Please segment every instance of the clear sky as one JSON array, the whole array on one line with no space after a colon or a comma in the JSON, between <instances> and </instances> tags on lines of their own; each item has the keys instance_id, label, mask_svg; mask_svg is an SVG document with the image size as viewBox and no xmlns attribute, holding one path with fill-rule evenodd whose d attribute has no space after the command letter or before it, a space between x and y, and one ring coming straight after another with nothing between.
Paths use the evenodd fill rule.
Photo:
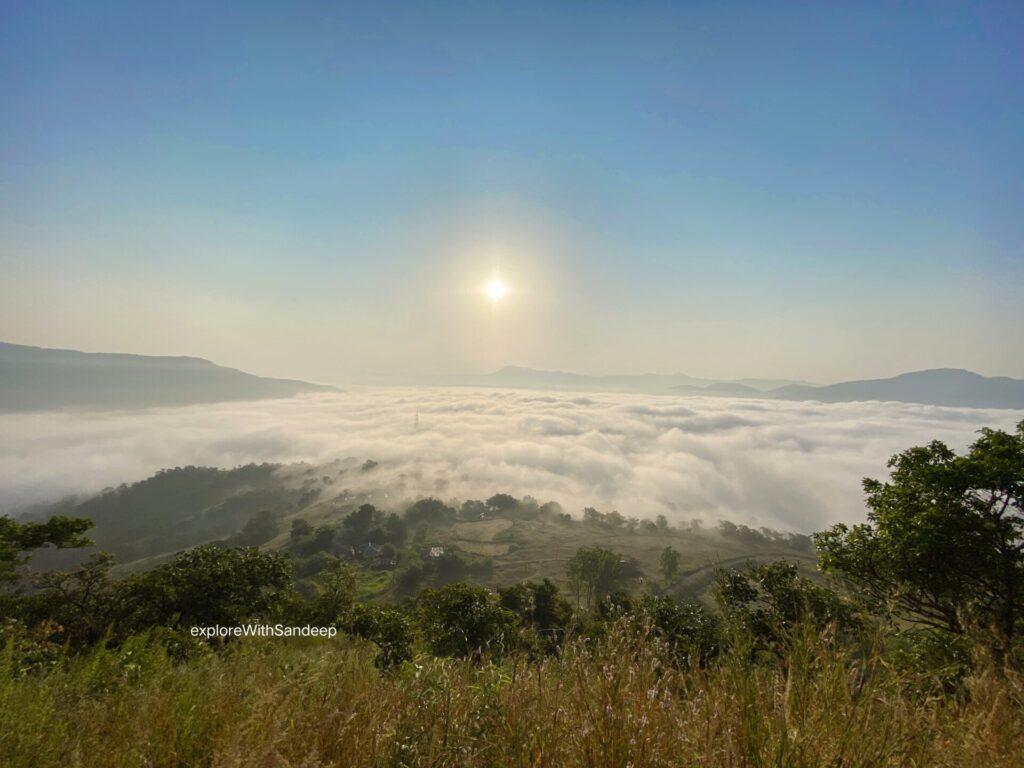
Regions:
<instances>
[{"instance_id":1,"label":"clear sky","mask_svg":"<svg viewBox=\"0 0 1024 768\"><path fill-rule=\"evenodd\" d=\"M477 371L508 364L590 372L682 372L708 377L773 376L827 382L943 365L1024 377L1024 5L1017 3L466 3L50 3L8 0L0 6L0 340L99 351L198 355L259 373L344 382L356 376ZM509 291L491 302L481 288L498 274Z\"/></svg>"}]
</instances>

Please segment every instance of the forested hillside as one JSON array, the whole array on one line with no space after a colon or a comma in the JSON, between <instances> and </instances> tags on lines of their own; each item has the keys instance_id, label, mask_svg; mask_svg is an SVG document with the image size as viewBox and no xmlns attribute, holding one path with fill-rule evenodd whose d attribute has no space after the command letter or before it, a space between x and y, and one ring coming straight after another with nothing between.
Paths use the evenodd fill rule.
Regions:
<instances>
[{"instance_id":1,"label":"forested hillside","mask_svg":"<svg viewBox=\"0 0 1024 768\"><path fill-rule=\"evenodd\" d=\"M1024 749L1024 421L1011 433L986 429L963 455L937 441L893 455L888 479L865 479L866 523L821 531L810 538L724 523L712 528L587 509L577 519L554 504L505 494L457 503L426 498L393 511L334 487L349 471L372 472L372 461L326 474L322 467L251 465L228 471L184 467L99 495L37 520L0 519L0 718L0 753L10 766L239 765L351 766L680 765L1018 766ZM239 509L226 537L133 561L121 570L88 539L102 528L80 514L90 510L108 530L131 532L106 543L128 553L161 540L132 511L150 501L166 529L186 538L212 535L209 510ZM51 550L82 552L80 565L40 573L27 565Z\"/></svg>"},{"instance_id":2,"label":"forested hillside","mask_svg":"<svg viewBox=\"0 0 1024 768\"><path fill-rule=\"evenodd\" d=\"M814 566L810 536L711 520L690 520L671 525L663 516L650 521L592 508L570 512L557 504L499 492L484 500L424 498L392 507L384 492L353 492L345 486L350 475L370 472L376 463L370 460L314 467L307 465L246 465L228 470L190 466L164 470L143 481L114 488L84 500L70 500L32 511L36 520L52 514L89 518L93 548L40 551L32 561L38 569L81 563L92 550L111 553L121 572L150 568L184 549L208 543L230 546L256 546L289 554L300 584L338 561L355 567L365 594L384 599L414 594L419 588L460 581L491 586L548 578L565 587L565 565L580 547L606 547L620 553L628 565L626 587L634 591L659 578L661 553L668 545L679 551L678 576L670 587L679 597L704 595L716 567L748 561L790 558Z\"/></svg>"}]
</instances>

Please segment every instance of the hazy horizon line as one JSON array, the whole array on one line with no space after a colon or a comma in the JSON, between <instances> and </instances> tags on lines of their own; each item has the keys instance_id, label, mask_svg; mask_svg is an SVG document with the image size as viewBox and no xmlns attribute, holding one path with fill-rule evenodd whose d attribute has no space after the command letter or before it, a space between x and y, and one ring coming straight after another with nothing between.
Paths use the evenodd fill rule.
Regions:
<instances>
[{"instance_id":1,"label":"hazy horizon line","mask_svg":"<svg viewBox=\"0 0 1024 768\"><path fill-rule=\"evenodd\" d=\"M371 384L444 385L443 379L462 377L484 377L510 370L591 378L626 377L683 377L717 383L727 383L748 380L773 381L819 387L853 381L882 380L906 374L928 371L951 370L965 371L988 378L1019 378L1010 374L985 372L961 365L950 364L908 368L892 368L890 373L863 374L823 381L794 374L789 376L746 374L735 376L715 376L678 369L657 370L647 369L605 369L601 371L532 365L514 362L473 370L467 369L451 369L441 372L409 370L398 372L350 372L334 378L321 377L289 372L263 372L246 365L222 362L219 356L188 352L143 352L121 349L95 349L62 345L58 346L0 339L0 343L63 352L74 352L86 354L117 355L204 360L220 367L238 370L261 377L298 379L312 383L336 385L354 384L361 385Z\"/></svg>"}]
</instances>

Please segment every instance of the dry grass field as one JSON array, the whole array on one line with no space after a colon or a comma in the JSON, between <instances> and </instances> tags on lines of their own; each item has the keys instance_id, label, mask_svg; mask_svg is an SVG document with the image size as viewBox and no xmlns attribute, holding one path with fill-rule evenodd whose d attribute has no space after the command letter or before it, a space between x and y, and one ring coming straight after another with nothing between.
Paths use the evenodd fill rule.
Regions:
<instances>
[{"instance_id":1,"label":"dry grass field","mask_svg":"<svg viewBox=\"0 0 1024 768\"><path fill-rule=\"evenodd\" d=\"M963 767L1007 768L1024 765L1024 678L978 671L959 695L938 695L928 679L895 672L870 650L847 652L812 634L796 638L776 664L752 664L742 651L730 653L706 669L667 666L657 646L621 629L600 646L572 644L562 656L534 663L515 657L495 665L419 657L396 673L382 674L373 667L371 649L345 640L315 644L252 641L178 666L155 644L138 639L117 651L97 650L45 674L18 678L6 668L0 676L0 762L7 768L171 768L260 766L290 768L433 766L483 767L550 766L747 768L752 766Z\"/></svg>"}]
</instances>

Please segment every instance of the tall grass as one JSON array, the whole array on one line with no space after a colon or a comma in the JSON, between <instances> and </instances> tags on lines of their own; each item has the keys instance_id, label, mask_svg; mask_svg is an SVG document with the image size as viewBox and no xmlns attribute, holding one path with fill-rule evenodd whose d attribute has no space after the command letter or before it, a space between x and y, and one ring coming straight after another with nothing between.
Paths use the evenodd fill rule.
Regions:
<instances>
[{"instance_id":1,"label":"tall grass","mask_svg":"<svg viewBox=\"0 0 1024 768\"><path fill-rule=\"evenodd\" d=\"M423 657L395 672L381 675L373 666L373 648L347 642L246 641L227 651L175 664L159 643L139 637L118 650L97 650L84 657L68 658L43 674L16 675L9 653L0 672L0 765L10 768L164 766L629 766L971 766L977 768L1024 765L1024 679L1012 673L980 672L954 694L890 667L875 650L842 648L811 632L797 633L779 659L755 661L741 643L708 668L675 669L654 640L639 638L635 629L620 625L602 644L573 643L561 657L532 662L513 657L494 665Z\"/></svg>"}]
</instances>

